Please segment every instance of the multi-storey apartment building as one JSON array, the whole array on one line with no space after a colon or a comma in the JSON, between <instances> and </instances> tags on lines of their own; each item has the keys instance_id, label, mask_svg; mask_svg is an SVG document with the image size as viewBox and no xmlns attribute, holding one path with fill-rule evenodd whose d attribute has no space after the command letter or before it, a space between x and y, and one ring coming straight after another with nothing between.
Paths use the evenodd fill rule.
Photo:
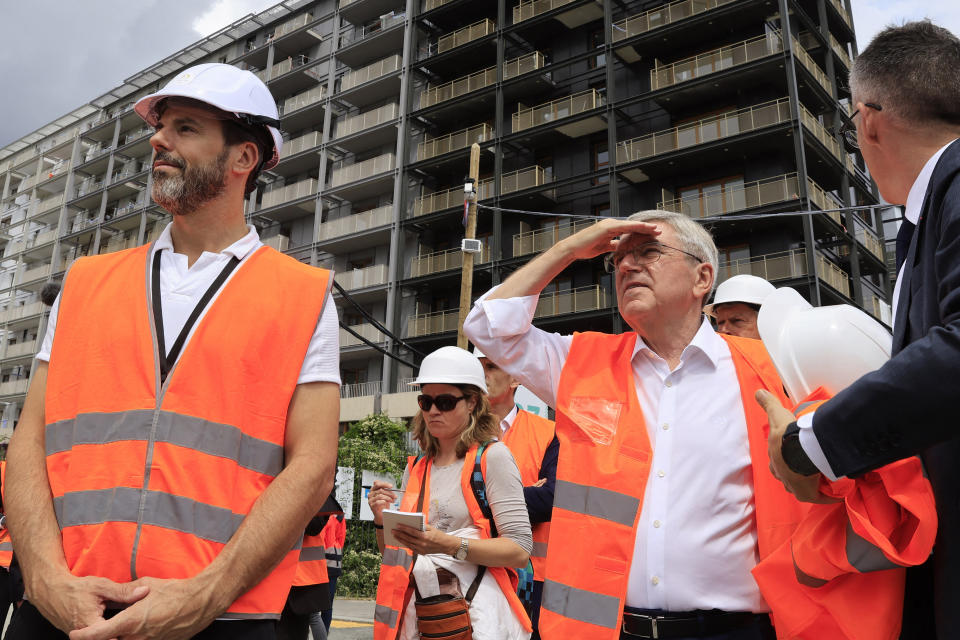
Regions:
<instances>
[{"instance_id":1,"label":"multi-storey apartment building","mask_svg":"<svg viewBox=\"0 0 960 640\"><path fill-rule=\"evenodd\" d=\"M186 66L214 60L257 72L276 96L287 140L279 163L246 202L247 215L267 243L305 262L333 267L350 300L337 295L342 321L362 337L409 361L417 354L380 332L354 303L419 352L454 342L460 287L463 187L470 144L481 144L478 233L484 248L475 260L475 297L543 250L587 223L574 215L623 216L639 209L663 208L706 219L721 249L720 279L746 272L797 288L815 304L853 303L889 324L889 284L879 210L835 210L878 202L861 157L846 153L837 132L851 110L846 76L856 50L849 0L383 0L288 0L256 16L250 16L138 73L110 92L0 150L0 242L4 243L0 288L0 321L6 339L0 349L0 398L14 418L28 383L32 355L45 328L44 309L36 296L45 282L58 280L76 257L114 251L154 240L169 217L150 202L149 131L130 106ZM609 279L599 259L570 266L540 297L535 323L551 330L623 330ZM405 383L414 372L342 330L343 420L355 419L377 408L396 416L409 415L412 405ZM791 211L825 212L798 216L770 215Z\"/></svg>"}]
</instances>

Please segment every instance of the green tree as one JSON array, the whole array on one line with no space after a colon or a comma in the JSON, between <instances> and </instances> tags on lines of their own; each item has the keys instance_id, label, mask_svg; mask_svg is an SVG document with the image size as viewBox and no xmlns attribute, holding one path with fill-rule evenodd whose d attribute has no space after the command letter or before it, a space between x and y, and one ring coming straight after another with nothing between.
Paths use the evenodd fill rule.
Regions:
<instances>
[{"instance_id":1,"label":"green tree","mask_svg":"<svg viewBox=\"0 0 960 640\"><path fill-rule=\"evenodd\" d=\"M399 481L404 471L409 454L406 444L407 426L402 422L393 421L384 414L369 416L351 425L339 441L338 465L353 468L355 472L354 495L354 513L348 523L343 562L343 573L338 582L337 595L352 597L371 597L375 595L380 563L380 554L377 547L375 531L371 523L358 520L362 488L361 481L363 470L392 474Z\"/></svg>"}]
</instances>

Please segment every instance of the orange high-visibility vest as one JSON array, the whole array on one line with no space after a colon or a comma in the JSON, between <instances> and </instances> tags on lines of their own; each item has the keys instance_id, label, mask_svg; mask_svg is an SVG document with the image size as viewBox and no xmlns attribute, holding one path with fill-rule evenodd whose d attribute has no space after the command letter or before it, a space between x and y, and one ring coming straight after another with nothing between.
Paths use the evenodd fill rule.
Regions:
<instances>
[{"instance_id":1,"label":"orange high-visibility vest","mask_svg":"<svg viewBox=\"0 0 960 640\"><path fill-rule=\"evenodd\" d=\"M384 550L378 584L374 621L374 640L394 640L402 628L403 614L406 609L412 589L409 583L414 555L410 549L387 546ZM400 511L415 511L421 486L425 482L424 505L430 505L430 477L431 459L409 457L408 462L409 475L406 491L401 501ZM470 482L478 447L475 443L467 452L461 473L461 490L474 525L478 528L482 539L490 538L490 525L474 495ZM516 585L508 569L503 567L488 567L486 572L495 579L508 601L512 610L526 631L532 631L530 621L516 592ZM486 478L486 455L481 458L481 472Z\"/></svg>"},{"instance_id":2,"label":"orange high-visibility vest","mask_svg":"<svg viewBox=\"0 0 960 640\"><path fill-rule=\"evenodd\" d=\"M5 526L0 531L0 566L8 570L12 562L13 551L13 547L9 531ZM5 497L5 490L6 488L5 481L6 461L0 461L0 496Z\"/></svg>"},{"instance_id":3,"label":"orange high-visibility vest","mask_svg":"<svg viewBox=\"0 0 960 640\"><path fill-rule=\"evenodd\" d=\"M539 480L540 468L546 450L554 438L555 432L554 422L526 411L518 409L514 422L506 432L502 440L509 448L518 466L524 486L532 486ZM549 538L550 522L544 522L532 525L533 543L533 551L530 557L534 572L534 580L544 581L547 546Z\"/></svg>"},{"instance_id":4,"label":"orange high-visibility vest","mask_svg":"<svg viewBox=\"0 0 960 640\"><path fill-rule=\"evenodd\" d=\"M345 518L343 514L339 514L335 516L331 516L321 533L324 543L326 551L326 561L328 572L334 571L334 575L339 575L342 570L342 564L343 550L345 542L346 528Z\"/></svg>"},{"instance_id":5,"label":"orange high-visibility vest","mask_svg":"<svg viewBox=\"0 0 960 640\"><path fill-rule=\"evenodd\" d=\"M594 640L616 640L619 635L638 522L653 454L634 385L631 359L638 336L633 332L617 335L590 333L575 334L558 386L556 431L561 444L539 628L543 640L590 638ZM770 473L767 452L767 416L753 398L756 389L765 388L783 401L782 385L760 341L722 335L729 345L742 395L753 473L759 554L763 558L786 541L806 509Z\"/></svg>"},{"instance_id":6,"label":"orange high-visibility vest","mask_svg":"<svg viewBox=\"0 0 960 640\"><path fill-rule=\"evenodd\" d=\"M255 251L235 271L197 324L179 359L161 386L150 289L149 245L125 251L76 260L65 280L49 367L45 403L47 471L68 567L77 576L102 576L121 583L145 576L176 579L192 577L208 566L233 535L253 505L283 467L287 413L307 348L317 325L332 279L329 272L304 265L266 246ZM267 577L231 605L222 617L279 618L292 581L299 550L293 548Z\"/></svg>"},{"instance_id":7,"label":"orange high-visibility vest","mask_svg":"<svg viewBox=\"0 0 960 640\"><path fill-rule=\"evenodd\" d=\"M302 545L299 553L297 566L292 586L303 586L321 584L329 582L323 531L316 535L304 535Z\"/></svg>"},{"instance_id":8,"label":"orange high-visibility vest","mask_svg":"<svg viewBox=\"0 0 960 640\"><path fill-rule=\"evenodd\" d=\"M904 593L905 567L923 563L930 554L936 537L937 517L932 488L925 476L920 458L912 457L889 464L855 479L842 478L835 482L821 478L820 492L840 500L834 504L814 504L794 532L791 541L760 562L753 573L777 623L777 631L790 638L845 638L849 640L894 640L900 634ZM830 397L821 389L817 389L794 410L799 416L810 411ZM794 571L797 581L784 580L782 576Z\"/></svg>"}]
</instances>

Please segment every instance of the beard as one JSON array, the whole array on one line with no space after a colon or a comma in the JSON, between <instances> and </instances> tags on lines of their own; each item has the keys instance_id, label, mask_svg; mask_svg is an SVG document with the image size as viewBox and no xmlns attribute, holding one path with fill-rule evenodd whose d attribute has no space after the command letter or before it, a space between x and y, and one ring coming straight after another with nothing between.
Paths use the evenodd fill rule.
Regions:
<instances>
[{"instance_id":1,"label":"beard","mask_svg":"<svg viewBox=\"0 0 960 640\"><path fill-rule=\"evenodd\" d=\"M190 214L206 203L220 196L225 191L226 160L228 152L225 148L212 162L200 165L187 165L183 160L165 152L158 152L155 159L169 163L177 167L181 172L171 174L164 171L153 170L152 198L159 205L175 216Z\"/></svg>"}]
</instances>

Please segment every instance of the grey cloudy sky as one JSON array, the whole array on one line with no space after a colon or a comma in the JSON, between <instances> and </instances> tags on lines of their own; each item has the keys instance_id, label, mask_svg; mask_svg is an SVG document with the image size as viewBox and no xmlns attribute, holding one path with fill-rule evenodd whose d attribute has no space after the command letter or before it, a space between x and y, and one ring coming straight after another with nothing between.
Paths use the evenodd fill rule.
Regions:
<instances>
[{"instance_id":1,"label":"grey cloudy sky","mask_svg":"<svg viewBox=\"0 0 960 640\"><path fill-rule=\"evenodd\" d=\"M0 6L0 147L35 130L120 84L128 77L250 12L255 13L275 4L274 0L5 0ZM927 17L960 35L960 1L949 0L853 0L853 12L861 48L886 24Z\"/></svg>"}]
</instances>

